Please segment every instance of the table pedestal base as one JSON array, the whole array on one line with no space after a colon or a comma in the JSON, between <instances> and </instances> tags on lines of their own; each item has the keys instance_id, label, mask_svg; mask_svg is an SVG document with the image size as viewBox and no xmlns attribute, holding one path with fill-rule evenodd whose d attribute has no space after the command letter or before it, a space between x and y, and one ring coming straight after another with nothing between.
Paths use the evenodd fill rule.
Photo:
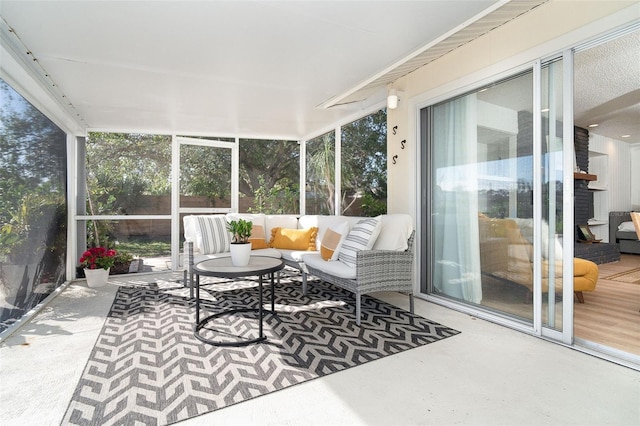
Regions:
<instances>
[{"instance_id":1,"label":"table pedestal base","mask_svg":"<svg viewBox=\"0 0 640 426\"><path fill-rule=\"evenodd\" d=\"M216 346L225 347L239 347L267 340L263 333L263 319L264 315L263 302L263 276L259 274L259 297L258 308L238 308L226 310L206 317L200 321L200 275L196 274L196 323L194 331L195 337L202 342ZM250 340L234 341L223 341L208 339L200 335L200 331L208 323L219 317L236 313L241 313L243 312L258 312L259 316L258 320L259 328L258 337ZM269 273L271 284L271 309L270 313L275 313L274 300L275 285L274 282L274 272ZM241 336L236 337L241 338Z\"/></svg>"},{"instance_id":2,"label":"table pedestal base","mask_svg":"<svg viewBox=\"0 0 640 426\"><path fill-rule=\"evenodd\" d=\"M261 342L266 340L266 336L264 336L262 329L263 310L258 308L241 308L237 309L232 309L217 313L209 316L200 321L196 326L194 334L197 339L205 343L222 347L240 347L249 345L255 343ZM260 317L259 320L259 337L248 340L236 341L230 341L228 342L208 339L199 334L200 330L205 327L206 324L216 319L226 315L229 315L244 312L258 312Z\"/></svg>"}]
</instances>

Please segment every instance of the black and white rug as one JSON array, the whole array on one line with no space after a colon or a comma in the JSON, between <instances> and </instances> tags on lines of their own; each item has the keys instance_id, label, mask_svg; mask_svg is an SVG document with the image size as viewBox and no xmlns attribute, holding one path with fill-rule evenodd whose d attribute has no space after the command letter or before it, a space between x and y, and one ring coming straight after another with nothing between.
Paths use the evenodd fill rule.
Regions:
<instances>
[{"instance_id":1,"label":"black and white rug","mask_svg":"<svg viewBox=\"0 0 640 426\"><path fill-rule=\"evenodd\" d=\"M302 296L300 284L284 280L276 288L276 314L265 313L264 332L269 340L240 348L218 347L203 343L194 337L195 303L179 284L161 281L148 285L119 288L115 300L66 412L63 423L91 425L106 424L170 424L209 412L278 390L455 335L457 331L402 310L372 297L362 298L362 327L355 325L355 302L352 294L326 283L310 282L308 297ZM258 296L257 283L253 281L228 281L209 279L202 291L204 315L233 307L257 306ZM257 314L243 313L222 317L209 324L206 331L221 337L239 335L249 338L257 336ZM270 285L265 285L265 306L269 308Z\"/></svg>"}]
</instances>

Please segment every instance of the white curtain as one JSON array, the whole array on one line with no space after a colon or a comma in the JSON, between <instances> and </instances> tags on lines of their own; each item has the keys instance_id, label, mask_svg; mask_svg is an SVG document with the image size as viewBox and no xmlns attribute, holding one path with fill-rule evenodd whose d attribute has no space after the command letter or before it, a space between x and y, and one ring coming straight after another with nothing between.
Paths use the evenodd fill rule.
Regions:
<instances>
[{"instance_id":1,"label":"white curtain","mask_svg":"<svg viewBox=\"0 0 640 426\"><path fill-rule=\"evenodd\" d=\"M434 226L433 230L435 255L434 286L441 293L473 303L480 303L482 299L479 241L478 212L477 129L477 103L475 93L433 107L432 138L433 202Z\"/></svg>"}]
</instances>

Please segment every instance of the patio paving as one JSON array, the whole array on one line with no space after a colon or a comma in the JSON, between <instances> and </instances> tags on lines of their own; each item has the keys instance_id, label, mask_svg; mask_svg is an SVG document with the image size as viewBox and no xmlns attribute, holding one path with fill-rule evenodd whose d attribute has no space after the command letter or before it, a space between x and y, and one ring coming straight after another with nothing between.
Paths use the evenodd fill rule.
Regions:
<instances>
[{"instance_id":1,"label":"patio paving","mask_svg":"<svg viewBox=\"0 0 640 426\"><path fill-rule=\"evenodd\" d=\"M179 424L285 424L290 425L365 424L522 424L640 425L640 372L552 343L418 299L415 306L417 314L461 331L455 338L411 350L191 419ZM112 277L108 286L89 289L82 280L72 283L34 318L0 345L0 423L14 425L59 425L119 286L181 277L182 273L142 273ZM408 304L406 296L395 293L379 293L375 296L406 309Z\"/></svg>"}]
</instances>

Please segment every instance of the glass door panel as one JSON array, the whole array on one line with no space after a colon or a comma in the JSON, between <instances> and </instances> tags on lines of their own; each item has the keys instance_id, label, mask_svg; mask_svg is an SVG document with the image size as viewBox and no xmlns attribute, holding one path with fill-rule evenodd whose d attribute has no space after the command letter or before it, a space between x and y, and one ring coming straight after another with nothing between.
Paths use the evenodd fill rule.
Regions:
<instances>
[{"instance_id":1,"label":"glass door panel","mask_svg":"<svg viewBox=\"0 0 640 426\"><path fill-rule=\"evenodd\" d=\"M429 196L428 207L430 213L427 227L430 238L426 251L431 266L428 270L428 292L483 308L529 324L533 324L533 243L533 73L529 71L448 101L423 109L423 121L428 128L426 161L430 162L427 187Z\"/></svg>"},{"instance_id":2,"label":"glass door panel","mask_svg":"<svg viewBox=\"0 0 640 426\"><path fill-rule=\"evenodd\" d=\"M226 212L231 210L233 201L232 184L232 153L235 143L215 141L210 141L202 139L191 139L179 138L180 174L179 184L180 202L180 212L203 213Z\"/></svg>"},{"instance_id":3,"label":"glass door panel","mask_svg":"<svg viewBox=\"0 0 640 426\"><path fill-rule=\"evenodd\" d=\"M560 59L544 64L541 69L541 120L542 194L541 207L542 215L541 238L542 263L541 274L541 322L543 327L561 331L563 322L563 278L562 252L563 214L563 118L563 63Z\"/></svg>"}]
</instances>

